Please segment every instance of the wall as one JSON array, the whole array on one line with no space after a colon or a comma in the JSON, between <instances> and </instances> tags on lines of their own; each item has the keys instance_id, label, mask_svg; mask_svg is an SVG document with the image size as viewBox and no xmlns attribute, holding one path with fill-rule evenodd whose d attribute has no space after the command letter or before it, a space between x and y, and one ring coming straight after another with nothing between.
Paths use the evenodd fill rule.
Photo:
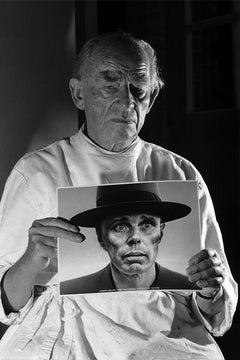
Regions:
<instances>
[{"instance_id":1,"label":"wall","mask_svg":"<svg viewBox=\"0 0 240 360\"><path fill-rule=\"evenodd\" d=\"M19 158L26 152L49 143L55 140L73 133L77 130L77 113L72 103L70 93L68 89L68 82L72 67L72 60L75 53L75 33L73 5L73 1L0 1L0 45L1 49L0 62L0 174L0 194L2 193L3 187L10 170Z\"/></svg>"}]
</instances>

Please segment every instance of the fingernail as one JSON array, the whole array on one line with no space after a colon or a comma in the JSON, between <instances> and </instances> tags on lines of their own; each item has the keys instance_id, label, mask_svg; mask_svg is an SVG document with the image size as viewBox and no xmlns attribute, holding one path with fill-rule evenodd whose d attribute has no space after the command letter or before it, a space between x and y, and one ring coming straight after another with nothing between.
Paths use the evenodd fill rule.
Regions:
<instances>
[{"instance_id":1,"label":"fingernail","mask_svg":"<svg viewBox=\"0 0 240 360\"><path fill-rule=\"evenodd\" d=\"M84 235L80 232L79 232L75 234L75 236L78 242L79 242L80 239L81 243L83 241L86 239L85 235Z\"/></svg>"},{"instance_id":2,"label":"fingernail","mask_svg":"<svg viewBox=\"0 0 240 360\"><path fill-rule=\"evenodd\" d=\"M83 242L86 238L84 235L79 233L78 235L81 237L81 242Z\"/></svg>"},{"instance_id":3,"label":"fingernail","mask_svg":"<svg viewBox=\"0 0 240 360\"><path fill-rule=\"evenodd\" d=\"M74 232L78 234L80 232L80 228L79 227L75 227L74 230Z\"/></svg>"},{"instance_id":4,"label":"fingernail","mask_svg":"<svg viewBox=\"0 0 240 360\"><path fill-rule=\"evenodd\" d=\"M186 273L189 274L193 273L192 272L192 268L191 267L187 267L186 269Z\"/></svg>"}]
</instances>

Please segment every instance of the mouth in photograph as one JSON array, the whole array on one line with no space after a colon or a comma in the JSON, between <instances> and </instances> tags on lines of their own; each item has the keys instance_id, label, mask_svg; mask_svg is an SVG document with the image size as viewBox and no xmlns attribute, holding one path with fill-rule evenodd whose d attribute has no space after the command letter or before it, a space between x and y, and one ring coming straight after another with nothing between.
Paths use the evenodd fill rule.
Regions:
<instances>
[{"instance_id":1,"label":"mouth in photograph","mask_svg":"<svg viewBox=\"0 0 240 360\"><path fill-rule=\"evenodd\" d=\"M141 260L147 257L146 254L145 254L141 252L131 252L127 253L125 256L124 254L124 258L125 258L132 261L135 260Z\"/></svg>"}]
</instances>

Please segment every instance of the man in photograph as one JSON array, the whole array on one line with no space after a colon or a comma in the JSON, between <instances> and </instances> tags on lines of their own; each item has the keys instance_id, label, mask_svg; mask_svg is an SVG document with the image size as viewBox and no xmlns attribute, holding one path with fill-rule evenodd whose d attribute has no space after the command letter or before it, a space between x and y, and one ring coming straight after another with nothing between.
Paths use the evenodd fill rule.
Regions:
<instances>
[{"instance_id":1,"label":"man in photograph","mask_svg":"<svg viewBox=\"0 0 240 360\"><path fill-rule=\"evenodd\" d=\"M71 294L123 290L150 289L195 289L199 288L189 281L187 276L161 266L156 260L166 222L179 219L189 214L191 209L188 205L178 203L162 201L160 195L157 183L140 183L136 184L105 186L98 187L96 203L97 207L77 214L71 220L75 225L95 228L100 245L108 254L110 262L107 266L95 273L66 281L60 282L60 294ZM177 237L174 241L178 241Z\"/></svg>"}]
</instances>

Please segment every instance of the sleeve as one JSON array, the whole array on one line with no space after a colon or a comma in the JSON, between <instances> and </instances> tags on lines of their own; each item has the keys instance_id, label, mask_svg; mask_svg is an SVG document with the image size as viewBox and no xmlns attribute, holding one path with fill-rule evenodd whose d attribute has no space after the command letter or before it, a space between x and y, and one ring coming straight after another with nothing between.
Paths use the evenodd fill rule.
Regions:
<instances>
[{"instance_id":1,"label":"sleeve","mask_svg":"<svg viewBox=\"0 0 240 360\"><path fill-rule=\"evenodd\" d=\"M223 294L222 309L214 316L208 319L204 318L197 304L196 296L193 296L191 301L193 310L196 314L198 318L211 333L215 336L221 336L229 329L232 323L234 313L236 309L238 297L238 288L237 284L233 278L226 256L224 250L224 246L221 232L217 222L213 205L208 189L200 174L197 171L199 192L199 205L201 229L201 248L211 248L217 250L224 262L226 272L226 276L223 285Z\"/></svg>"},{"instance_id":2,"label":"sleeve","mask_svg":"<svg viewBox=\"0 0 240 360\"><path fill-rule=\"evenodd\" d=\"M0 257L0 281L5 273L23 254L28 244L28 230L32 224L32 223L38 216L35 204L30 193L27 182L23 175L17 170L17 169L13 169L6 183L2 197L0 207L0 250L1 248ZM4 311L1 300L0 307L0 321L8 325L21 321L31 306L32 302L32 297L23 309L16 313L10 313L7 317Z\"/></svg>"}]
</instances>

